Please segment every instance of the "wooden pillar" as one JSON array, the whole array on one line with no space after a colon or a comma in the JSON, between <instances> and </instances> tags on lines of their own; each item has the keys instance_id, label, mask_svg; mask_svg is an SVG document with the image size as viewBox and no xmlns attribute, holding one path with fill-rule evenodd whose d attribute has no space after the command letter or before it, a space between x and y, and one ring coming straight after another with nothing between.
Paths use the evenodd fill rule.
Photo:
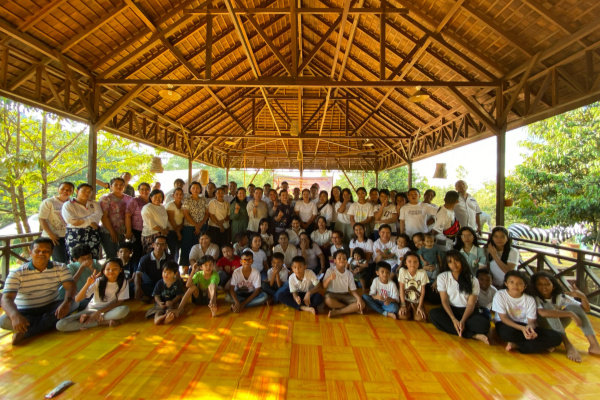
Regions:
<instances>
[{"instance_id":1,"label":"wooden pillar","mask_svg":"<svg viewBox=\"0 0 600 400\"><path fill-rule=\"evenodd\" d=\"M96 174L97 168L97 131L91 122L88 127L88 133L89 131L88 140L88 182L94 189L93 197L95 197L96 180L97 176Z\"/></svg>"},{"instance_id":2,"label":"wooden pillar","mask_svg":"<svg viewBox=\"0 0 600 400\"><path fill-rule=\"evenodd\" d=\"M506 136L506 125L498 131L497 140L497 175L496 198L496 226L504 226L505 220L505 206L504 202L505 196L505 170Z\"/></svg>"},{"instance_id":3,"label":"wooden pillar","mask_svg":"<svg viewBox=\"0 0 600 400\"><path fill-rule=\"evenodd\" d=\"M408 179L407 181L408 185L408 189L412 188L413 184L413 178L412 161L409 161L407 165L408 167Z\"/></svg>"},{"instance_id":4,"label":"wooden pillar","mask_svg":"<svg viewBox=\"0 0 600 400\"><path fill-rule=\"evenodd\" d=\"M191 156L188 160L188 191L190 186L191 185L193 173L192 170L193 163L193 159Z\"/></svg>"},{"instance_id":5,"label":"wooden pillar","mask_svg":"<svg viewBox=\"0 0 600 400\"><path fill-rule=\"evenodd\" d=\"M225 184L229 185L229 168L226 168L226 182Z\"/></svg>"}]
</instances>

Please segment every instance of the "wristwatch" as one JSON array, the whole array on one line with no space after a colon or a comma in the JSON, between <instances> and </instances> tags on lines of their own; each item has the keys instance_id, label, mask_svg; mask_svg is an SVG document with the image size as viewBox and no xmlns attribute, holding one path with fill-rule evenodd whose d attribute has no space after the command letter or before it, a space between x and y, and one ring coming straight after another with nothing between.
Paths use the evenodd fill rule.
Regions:
<instances>
[{"instance_id":1,"label":"wristwatch","mask_svg":"<svg viewBox=\"0 0 600 400\"><path fill-rule=\"evenodd\" d=\"M64 301L66 302L70 302L70 303L75 301L74 297L67 297L69 298L65 298Z\"/></svg>"}]
</instances>

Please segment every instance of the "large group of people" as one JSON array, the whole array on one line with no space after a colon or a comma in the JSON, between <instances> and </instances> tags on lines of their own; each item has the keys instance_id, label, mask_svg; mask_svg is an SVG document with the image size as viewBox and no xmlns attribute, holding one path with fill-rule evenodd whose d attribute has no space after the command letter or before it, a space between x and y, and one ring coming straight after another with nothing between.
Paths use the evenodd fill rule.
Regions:
<instances>
[{"instance_id":1,"label":"large group of people","mask_svg":"<svg viewBox=\"0 0 600 400\"><path fill-rule=\"evenodd\" d=\"M600 356L600 346L586 314L591 309L584 294L576 290L566 292L554 277L546 273L535 273L531 279L516 268L520 257L504 227L494 226L485 245L482 240L481 210L462 179L445 195L441 207L432 203L437 194L431 189L425 191L423 202L418 188L410 188L406 193L395 190L333 187L329 193L315 184L306 189L290 188L286 182L273 190L272 185L240 187L234 182L221 186L191 182L184 193L185 182L178 178L168 196L158 187L139 182L135 196L126 173L108 182L110 192L93 201L94 188L85 182L76 187L67 181L59 186L57 195L44 201L40 208L40 219L44 234L32 244L32 260L9 274L2 300L1 328L14 330L13 344L47 330L72 331L103 325L119 325L130 313L125 301L132 299L153 303L145 315L157 324L166 324L184 316L186 305L208 306L213 316L218 315L218 292L224 292L231 312L238 313L249 307L280 303L312 314L328 309L328 317L371 310L389 318L433 323L441 331L490 344L492 320L498 337L507 343L505 348L531 354L546 351L564 343L569 359L581 362L581 357L563 330L572 320L581 328L590 344L589 352ZM435 306L428 313L424 303Z\"/></svg>"}]
</instances>

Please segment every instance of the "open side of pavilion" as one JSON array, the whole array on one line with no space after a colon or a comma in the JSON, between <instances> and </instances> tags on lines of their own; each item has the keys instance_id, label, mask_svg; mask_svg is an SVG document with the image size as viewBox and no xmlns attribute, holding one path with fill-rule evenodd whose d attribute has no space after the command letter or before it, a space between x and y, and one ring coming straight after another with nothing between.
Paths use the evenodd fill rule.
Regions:
<instances>
[{"instance_id":1,"label":"open side of pavilion","mask_svg":"<svg viewBox=\"0 0 600 400\"><path fill-rule=\"evenodd\" d=\"M405 165L412 171L412 162L494 135L497 141L497 224L504 223L504 172L506 131L600 100L600 2L594 0L339 0L6 0L0 4L0 95L89 125L89 180L95 182L98 130L103 130L186 157L191 167L193 161L227 169L247 168L371 170L377 172ZM347 316L336 320L295 312L282 306L249 310L240 316L227 313L211 320L207 309L195 308L173 326L156 327L143 319L144 307L135 303L130 321L115 329L98 329L66 335L52 333L22 348L11 349L8 337L0 338L2 397L26 398L45 393L66 378L78 383L62 396L69 398L380 398L483 398L500 397L581 398L600 394L599 359L586 355L582 364L569 363L562 348L550 355L507 354L502 347L467 341L438 332L429 324L392 321L372 314ZM576 272L575 284L582 289L596 265L585 261L586 252L579 251L570 272ZM537 255L520 267L529 271L549 267L543 255ZM567 330L579 349L587 347L579 329ZM414 103L417 91L426 99Z\"/></svg>"}]
</instances>

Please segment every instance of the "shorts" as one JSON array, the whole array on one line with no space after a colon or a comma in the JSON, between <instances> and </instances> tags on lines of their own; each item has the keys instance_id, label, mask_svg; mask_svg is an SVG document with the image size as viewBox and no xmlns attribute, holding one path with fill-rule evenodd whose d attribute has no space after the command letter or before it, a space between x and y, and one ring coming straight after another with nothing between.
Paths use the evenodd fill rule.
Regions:
<instances>
[{"instance_id":1,"label":"shorts","mask_svg":"<svg viewBox=\"0 0 600 400\"><path fill-rule=\"evenodd\" d=\"M345 293L325 292L325 298L330 298L336 300L347 305L358 302L355 296L347 292Z\"/></svg>"}]
</instances>

